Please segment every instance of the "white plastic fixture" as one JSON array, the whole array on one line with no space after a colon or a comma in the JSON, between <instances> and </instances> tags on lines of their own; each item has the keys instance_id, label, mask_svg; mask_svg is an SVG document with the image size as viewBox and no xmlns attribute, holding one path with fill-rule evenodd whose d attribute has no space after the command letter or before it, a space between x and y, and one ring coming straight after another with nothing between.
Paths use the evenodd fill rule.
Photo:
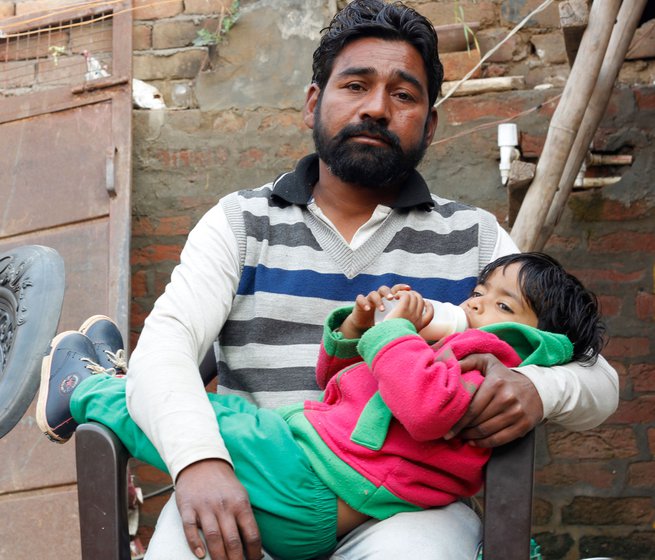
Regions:
<instances>
[{"instance_id":1,"label":"white plastic fixture","mask_svg":"<svg viewBox=\"0 0 655 560\"><path fill-rule=\"evenodd\" d=\"M503 123L498 126L498 144L500 151L500 160L499 167L502 185L506 185L509 179L510 170L512 161L520 157L520 153L518 149L518 129L516 123Z\"/></svg>"}]
</instances>

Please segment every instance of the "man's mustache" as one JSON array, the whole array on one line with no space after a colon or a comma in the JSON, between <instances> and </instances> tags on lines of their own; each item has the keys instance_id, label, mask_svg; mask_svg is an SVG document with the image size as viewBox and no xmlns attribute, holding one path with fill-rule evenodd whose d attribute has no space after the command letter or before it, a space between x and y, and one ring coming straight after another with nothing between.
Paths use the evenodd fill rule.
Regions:
<instances>
[{"instance_id":1,"label":"man's mustache","mask_svg":"<svg viewBox=\"0 0 655 560\"><path fill-rule=\"evenodd\" d=\"M346 125L337 135L335 139L336 143L341 143L349 138L364 135L371 136L379 138L390 145L393 149L400 149L400 143L399 138L385 127L377 123L371 121L358 124L354 124Z\"/></svg>"}]
</instances>

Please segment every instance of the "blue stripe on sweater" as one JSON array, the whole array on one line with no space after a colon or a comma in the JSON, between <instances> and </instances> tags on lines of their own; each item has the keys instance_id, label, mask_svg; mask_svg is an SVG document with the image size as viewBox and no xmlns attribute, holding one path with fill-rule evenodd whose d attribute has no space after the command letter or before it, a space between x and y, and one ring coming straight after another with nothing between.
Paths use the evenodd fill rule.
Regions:
<instances>
[{"instance_id":1,"label":"blue stripe on sweater","mask_svg":"<svg viewBox=\"0 0 655 560\"><path fill-rule=\"evenodd\" d=\"M341 274L324 274L309 270L290 270L266 267L260 264L256 267L244 266L237 294L242 295L252 295L256 292L264 292L303 297L308 297L339 301L353 301L358 294L366 294L382 285L392 286L398 283L406 283L425 297L456 304L466 299L477 282L475 277L470 277L459 280L417 278L393 273L378 275L360 274L351 279Z\"/></svg>"}]
</instances>

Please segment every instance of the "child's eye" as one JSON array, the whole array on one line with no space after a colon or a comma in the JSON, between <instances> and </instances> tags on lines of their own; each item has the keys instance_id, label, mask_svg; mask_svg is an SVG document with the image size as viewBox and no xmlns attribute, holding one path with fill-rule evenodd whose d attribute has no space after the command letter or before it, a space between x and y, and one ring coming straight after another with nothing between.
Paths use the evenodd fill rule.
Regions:
<instances>
[{"instance_id":1,"label":"child's eye","mask_svg":"<svg viewBox=\"0 0 655 560\"><path fill-rule=\"evenodd\" d=\"M482 295L479 291L473 290L471 293L470 297L474 298L475 297L481 297Z\"/></svg>"},{"instance_id":2,"label":"child's eye","mask_svg":"<svg viewBox=\"0 0 655 560\"><path fill-rule=\"evenodd\" d=\"M512 313L513 313L512 309L506 304L501 302L499 302L498 305L501 310L505 312Z\"/></svg>"}]
</instances>

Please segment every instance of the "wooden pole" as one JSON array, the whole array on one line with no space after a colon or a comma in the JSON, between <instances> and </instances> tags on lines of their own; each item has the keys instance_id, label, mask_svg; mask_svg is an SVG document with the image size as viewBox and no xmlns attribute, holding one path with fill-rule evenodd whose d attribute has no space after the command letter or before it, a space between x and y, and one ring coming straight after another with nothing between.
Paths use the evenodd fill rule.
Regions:
<instances>
[{"instance_id":1,"label":"wooden pole","mask_svg":"<svg viewBox=\"0 0 655 560\"><path fill-rule=\"evenodd\" d=\"M522 251L530 250L534 247L557 189L564 167L596 82L601 65L604 58L621 0L601 0L593 3L589 15L589 24L583 36L578 53L560 101L551 121L544 148L535 173L535 179L528 191L511 233L512 237Z\"/></svg>"},{"instance_id":2,"label":"wooden pole","mask_svg":"<svg viewBox=\"0 0 655 560\"><path fill-rule=\"evenodd\" d=\"M607 53L601 68L595 89L590 100L567 162L554 199L534 248L538 251L542 249L562 216L568 198L572 190L575 179L585 158L594 135L607 107L615 82L636 29L647 0L634 0L630 2L623 2L607 49Z\"/></svg>"}]
</instances>

